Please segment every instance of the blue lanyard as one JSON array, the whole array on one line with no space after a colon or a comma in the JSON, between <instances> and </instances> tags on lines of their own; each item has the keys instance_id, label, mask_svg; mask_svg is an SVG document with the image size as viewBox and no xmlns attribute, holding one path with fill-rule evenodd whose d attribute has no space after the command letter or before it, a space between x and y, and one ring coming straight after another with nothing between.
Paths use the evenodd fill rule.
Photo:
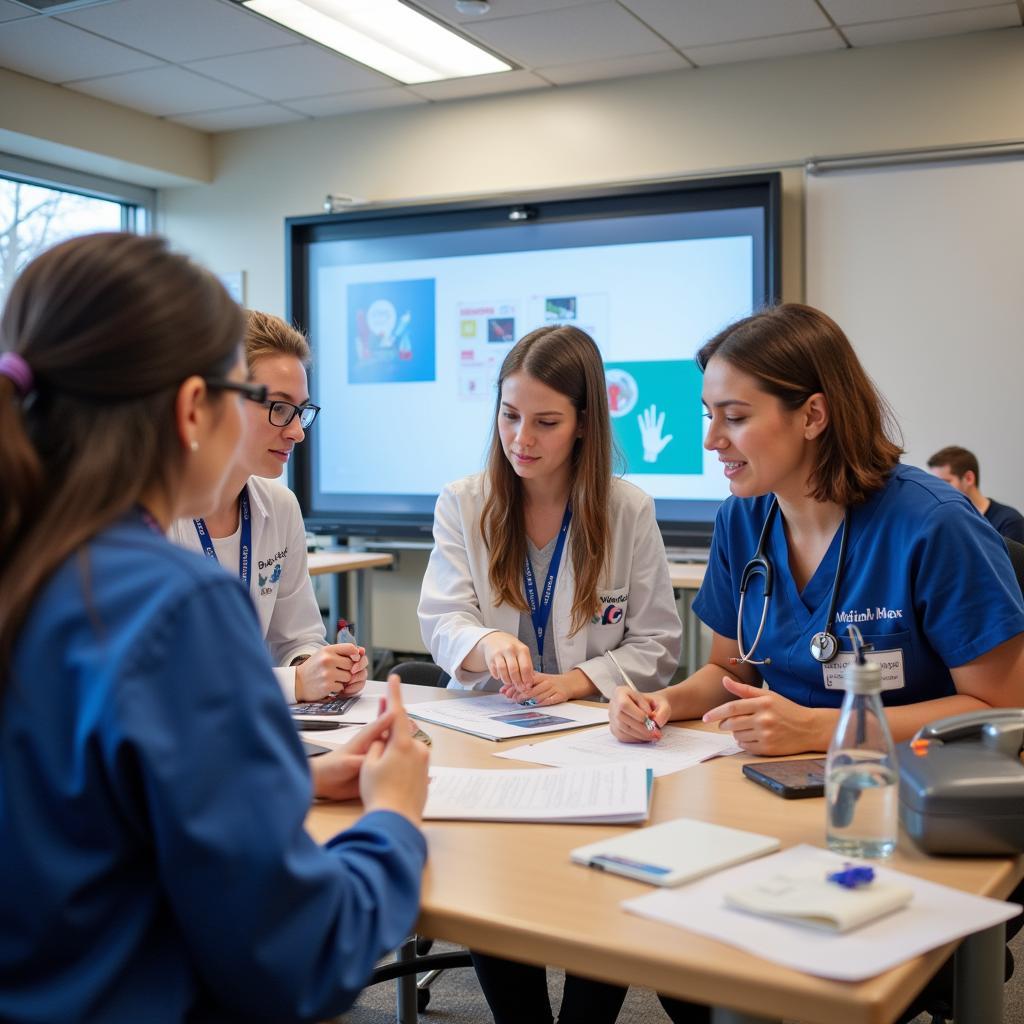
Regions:
<instances>
[{"instance_id":1,"label":"blue lanyard","mask_svg":"<svg viewBox=\"0 0 1024 1024\"><path fill-rule=\"evenodd\" d=\"M543 654L546 627L550 615L554 586L559 569L571 516L571 506L567 505L551 560L548 574L543 593L538 601L534 575L528 554L524 560L524 587L537 640L538 655L542 658Z\"/></svg>"},{"instance_id":2,"label":"blue lanyard","mask_svg":"<svg viewBox=\"0 0 1024 1024\"><path fill-rule=\"evenodd\" d=\"M248 591L250 578L250 557L252 528L248 490L246 485L242 490L239 500L241 531L238 576L243 585ZM200 518L192 520L205 555L217 562L218 560L215 548L204 519Z\"/></svg>"}]
</instances>

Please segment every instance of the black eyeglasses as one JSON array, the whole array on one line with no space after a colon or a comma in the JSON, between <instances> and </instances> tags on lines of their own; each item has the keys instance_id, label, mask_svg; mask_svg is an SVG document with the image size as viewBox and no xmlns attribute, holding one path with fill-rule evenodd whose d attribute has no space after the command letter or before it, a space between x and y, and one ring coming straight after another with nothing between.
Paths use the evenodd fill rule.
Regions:
<instances>
[{"instance_id":1,"label":"black eyeglasses","mask_svg":"<svg viewBox=\"0 0 1024 1024\"><path fill-rule=\"evenodd\" d=\"M298 414L299 422L303 430L309 429L317 417L320 410L319 406L309 403L300 406L284 401L274 400L264 402L268 409L268 416L270 424L282 428L288 426Z\"/></svg>"},{"instance_id":2,"label":"black eyeglasses","mask_svg":"<svg viewBox=\"0 0 1024 1024\"><path fill-rule=\"evenodd\" d=\"M259 385L246 382L238 382L229 380L225 378L204 378L207 387L213 390L221 390L234 391L241 394L246 400L255 402L259 404L266 404L268 389L266 385Z\"/></svg>"}]
</instances>

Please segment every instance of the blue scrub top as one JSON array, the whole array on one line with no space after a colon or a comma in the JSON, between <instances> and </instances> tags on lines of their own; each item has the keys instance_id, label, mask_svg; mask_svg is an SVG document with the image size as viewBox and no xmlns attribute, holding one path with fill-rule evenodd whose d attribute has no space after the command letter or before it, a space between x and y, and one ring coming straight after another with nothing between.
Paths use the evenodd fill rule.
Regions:
<instances>
[{"instance_id":1,"label":"blue scrub top","mask_svg":"<svg viewBox=\"0 0 1024 1024\"><path fill-rule=\"evenodd\" d=\"M852 622L877 650L902 650L905 687L883 692L885 704L901 705L948 696L956 692L949 669L969 662L1024 630L1024 600L1001 538L964 496L930 474L909 466L897 465L881 490L851 511L850 534L838 595L834 630L844 651L851 651L847 628ZM771 664L758 669L772 690L804 706L839 707L844 691L825 688L823 668L809 653L811 637L825 627L838 560L841 527L808 585L799 593L789 569L788 549L781 513L773 524L766 552L776 571L764 634L753 658L771 657ZM728 498L721 507L716 520L707 574L693 606L696 614L716 633L735 640L741 572L755 551L773 495L748 499ZM751 580L744 608L743 639L748 647L755 637L762 610L763 576Z\"/></svg>"},{"instance_id":2,"label":"blue scrub top","mask_svg":"<svg viewBox=\"0 0 1024 1024\"><path fill-rule=\"evenodd\" d=\"M107 529L66 560L36 598L18 639L0 700L0 1020L33 1021L163 1022L249 1020L317 1020L335 1016L351 1004L381 954L400 943L414 926L426 847L421 833L397 813L374 812L321 848L303 830L312 792L302 748L273 675L252 604L238 582L217 565L173 545L133 516Z\"/></svg>"}]
</instances>

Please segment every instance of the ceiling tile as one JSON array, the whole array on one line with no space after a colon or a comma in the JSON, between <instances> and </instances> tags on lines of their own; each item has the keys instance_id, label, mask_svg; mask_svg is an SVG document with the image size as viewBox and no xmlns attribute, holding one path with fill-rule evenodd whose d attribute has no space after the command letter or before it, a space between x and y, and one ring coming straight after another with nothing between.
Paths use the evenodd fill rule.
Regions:
<instances>
[{"instance_id":1,"label":"ceiling tile","mask_svg":"<svg viewBox=\"0 0 1024 1024\"><path fill-rule=\"evenodd\" d=\"M61 82L93 76L104 75L161 65L159 60L53 20L49 17L32 17L22 20L5 22L0 35L0 66L51 82Z\"/></svg>"},{"instance_id":2,"label":"ceiling tile","mask_svg":"<svg viewBox=\"0 0 1024 1024\"><path fill-rule=\"evenodd\" d=\"M491 9L486 15L462 14L455 9L455 0L416 0L417 5L433 13L449 24L460 24L465 28L470 28L473 23L499 18L513 17L529 14L550 11L557 8L576 6L587 3L600 3L606 0L491 0Z\"/></svg>"},{"instance_id":3,"label":"ceiling tile","mask_svg":"<svg viewBox=\"0 0 1024 1024\"><path fill-rule=\"evenodd\" d=\"M412 92L427 99L436 101L468 98L538 88L549 88L548 83L527 71L519 70L488 75L466 77L421 84L407 87Z\"/></svg>"},{"instance_id":4,"label":"ceiling tile","mask_svg":"<svg viewBox=\"0 0 1024 1024\"><path fill-rule=\"evenodd\" d=\"M781 35L828 28L830 23L813 0L673 0L622 0L623 4L679 49L757 38L763 36Z\"/></svg>"},{"instance_id":5,"label":"ceiling tile","mask_svg":"<svg viewBox=\"0 0 1024 1024\"><path fill-rule=\"evenodd\" d=\"M205 132L220 132L278 124L306 119L303 115L273 104L260 104L201 113L175 116L171 120Z\"/></svg>"},{"instance_id":6,"label":"ceiling tile","mask_svg":"<svg viewBox=\"0 0 1024 1024\"><path fill-rule=\"evenodd\" d=\"M317 97L312 97L288 101L287 106L314 117L326 117L363 111L426 103L424 99L414 95L405 89L395 87L386 89L378 89Z\"/></svg>"},{"instance_id":7,"label":"ceiling tile","mask_svg":"<svg viewBox=\"0 0 1024 1024\"><path fill-rule=\"evenodd\" d=\"M117 2L60 15L61 20L172 61L181 62L296 43L299 37L234 4L216 0L122 0Z\"/></svg>"},{"instance_id":8,"label":"ceiling tile","mask_svg":"<svg viewBox=\"0 0 1024 1024\"><path fill-rule=\"evenodd\" d=\"M500 53L527 67L552 66L564 61L569 52L578 62L603 60L616 57L651 53L666 49L665 43L616 3L598 3L581 5L517 17L488 20L474 24L473 34Z\"/></svg>"},{"instance_id":9,"label":"ceiling tile","mask_svg":"<svg viewBox=\"0 0 1024 1024\"><path fill-rule=\"evenodd\" d=\"M835 29L769 37L701 47L689 47L683 53L698 66L705 66L746 61L772 59L845 48L845 42Z\"/></svg>"},{"instance_id":10,"label":"ceiling tile","mask_svg":"<svg viewBox=\"0 0 1024 1024\"><path fill-rule=\"evenodd\" d=\"M73 83L69 88L119 104L161 116L190 113L244 105L253 101L252 96L223 84L215 82L181 68L166 66L155 69Z\"/></svg>"},{"instance_id":11,"label":"ceiling tile","mask_svg":"<svg viewBox=\"0 0 1024 1024\"><path fill-rule=\"evenodd\" d=\"M189 63L187 67L197 72L271 100L279 100L385 87L395 84L391 79L343 57L311 44L301 44Z\"/></svg>"},{"instance_id":12,"label":"ceiling tile","mask_svg":"<svg viewBox=\"0 0 1024 1024\"><path fill-rule=\"evenodd\" d=\"M536 73L559 86L583 82L648 74L689 68L690 64L673 51L667 50L652 54L609 59L601 61L566 64L536 69Z\"/></svg>"},{"instance_id":13,"label":"ceiling tile","mask_svg":"<svg viewBox=\"0 0 1024 1024\"><path fill-rule=\"evenodd\" d=\"M994 7L878 22L869 24L845 27L842 31L854 46L865 46L947 35L956 35L978 31L1021 26L1021 15L1015 3Z\"/></svg>"},{"instance_id":14,"label":"ceiling tile","mask_svg":"<svg viewBox=\"0 0 1024 1024\"><path fill-rule=\"evenodd\" d=\"M992 0L821 0L822 5L839 26L878 21L899 19L994 5Z\"/></svg>"},{"instance_id":15,"label":"ceiling tile","mask_svg":"<svg viewBox=\"0 0 1024 1024\"><path fill-rule=\"evenodd\" d=\"M0 0L0 22L5 22L35 16L32 11L13 3L8 2L8 0Z\"/></svg>"}]
</instances>

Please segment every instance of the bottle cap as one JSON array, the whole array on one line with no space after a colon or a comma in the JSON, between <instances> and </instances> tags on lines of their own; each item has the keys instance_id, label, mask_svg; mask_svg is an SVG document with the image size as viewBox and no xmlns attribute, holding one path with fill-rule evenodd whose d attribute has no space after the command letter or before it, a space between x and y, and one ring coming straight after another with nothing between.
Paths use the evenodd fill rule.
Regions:
<instances>
[{"instance_id":1,"label":"bottle cap","mask_svg":"<svg viewBox=\"0 0 1024 1024\"><path fill-rule=\"evenodd\" d=\"M874 662L865 660L863 664L851 663L846 667L843 677L843 688L849 692L863 694L880 693L882 688L882 678L880 666Z\"/></svg>"}]
</instances>

